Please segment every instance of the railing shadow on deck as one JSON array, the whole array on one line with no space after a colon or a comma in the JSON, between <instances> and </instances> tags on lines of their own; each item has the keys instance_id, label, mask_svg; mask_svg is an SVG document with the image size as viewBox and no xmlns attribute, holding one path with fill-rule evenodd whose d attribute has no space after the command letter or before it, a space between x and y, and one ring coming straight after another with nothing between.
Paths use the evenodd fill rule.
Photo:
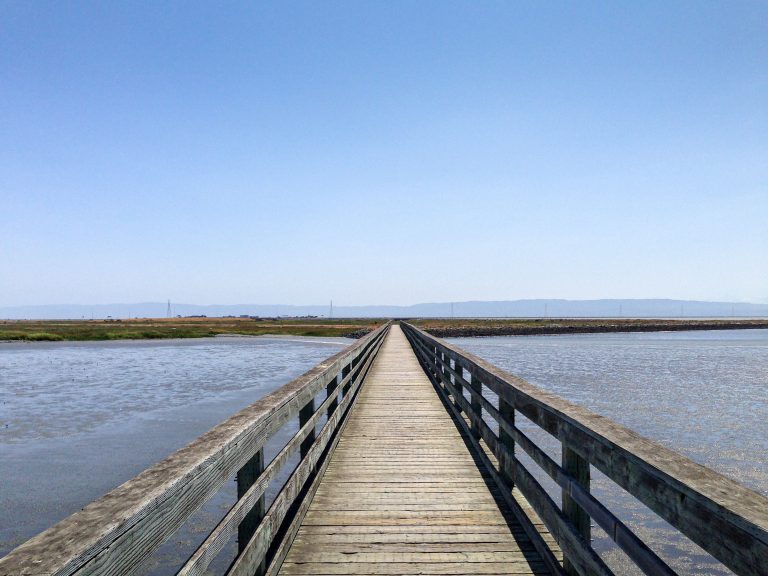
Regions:
<instances>
[{"instance_id":1,"label":"railing shadow on deck","mask_svg":"<svg viewBox=\"0 0 768 576\"><path fill-rule=\"evenodd\" d=\"M481 473L484 482L492 496L510 530L521 528L533 545L532 549L527 546L520 547L523 556L529 563L544 562L551 574L562 574L563 570L556 553L544 540L541 534L529 520L516 500L504 484L499 482L498 469L495 462L491 461L483 447L478 444L476 436L472 432L471 423L462 417L461 411L457 410L450 395L444 393L445 389L441 389L442 383L431 371L427 370L427 365L418 354L416 355L431 381L438 389L440 400L459 430L460 436L475 465Z\"/></svg>"},{"instance_id":2,"label":"railing shadow on deck","mask_svg":"<svg viewBox=\"0 0 768 576\"><path fill-rule=\"evenodd\" d=\"M186 576L202 575L225 546L237 535L239 552L226 574L233 576L276 573L302 519L322 471L346 421L346 415L389 329L389 322L342 351L238 413L172 455L0 558L0 576L63 576L93 574L118 576L133 573L236 473L238 500L178 572ZM289 420L298 416L299 428L267 466L264 461L264 446ZM266 511L264 493L296 450L301 454L299 463Z\"/></svg>"},{"instance_id":3,"label":"railing shadow on deck","mask_svg":"<svg viewBox=\"0 0 768 576\"><path fill-rule=\"evenodd\" d=\"M610 420L544 391L443 340L434 337L407 323L402 323L404 331L421 362L461 425L465 426L484 464L491 472L513 509L515 505L510 489L515 485L545 524L565 555L563 570L569 574L609 575L613 573L591 546L590 521L597 523L643 573L653 575L677 574L618 518L590 493L590 464L735 573L742 575L768 575L768 499L732 480L694 462ZM559 464L514 424L517 411L558 440L562 446L562 459ZM515 454L516 447L520 448L562 489L562 506L558 506ZM483 411L498 424L498 435L484 420ZM484 387L498 397L498 407L483 395ZM498 462L496 466L484 452L481 440Z\"/></svg>"}]
</instances>

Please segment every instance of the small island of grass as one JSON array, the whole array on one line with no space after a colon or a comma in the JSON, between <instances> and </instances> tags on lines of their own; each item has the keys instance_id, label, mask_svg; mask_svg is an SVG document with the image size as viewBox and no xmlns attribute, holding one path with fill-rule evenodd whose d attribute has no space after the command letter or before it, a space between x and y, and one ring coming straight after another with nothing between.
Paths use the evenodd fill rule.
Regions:
<instances>
[{"instance_id":1,"label":"small island of grass","mask_svg":"<svg viewBox=\"0 0 768 576\"><path fill-rule=\"evenodd\" d=\"M223 318L192 317L186 318L79 320L0 320L0 341L85 341L137 339L194 338L228 335L252 336L275 335L330 337L358 337L370 331L380 324L382 320L370 319L359 320L304 318Z\"/></svg>"}]
</instances>

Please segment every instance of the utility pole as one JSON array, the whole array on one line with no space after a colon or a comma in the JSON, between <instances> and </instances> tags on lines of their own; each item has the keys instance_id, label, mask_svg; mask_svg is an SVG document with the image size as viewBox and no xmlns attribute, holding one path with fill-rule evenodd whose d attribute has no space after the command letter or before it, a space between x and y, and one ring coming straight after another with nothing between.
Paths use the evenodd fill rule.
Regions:
<instances>
[{"instance_id":1,"label":"utility pole","mask_svg":"<svg viewBox=\"0 0 768 576\"><path fill-rule=\"evenodd\" d=\"M166 316L167 318L171 318L171 304L170 299L168 299L167 304Z\"/></svg>"},{"instance_id":2,"label":"utility pole","mask_svg":"<svg viewBox=\"0 0 768 576\"><path fill-rule=\"evenodd\" d=\"M333 317L333 302L331 298L330 302L329 317L331 320Z\"/></svg>"}]
</instances>

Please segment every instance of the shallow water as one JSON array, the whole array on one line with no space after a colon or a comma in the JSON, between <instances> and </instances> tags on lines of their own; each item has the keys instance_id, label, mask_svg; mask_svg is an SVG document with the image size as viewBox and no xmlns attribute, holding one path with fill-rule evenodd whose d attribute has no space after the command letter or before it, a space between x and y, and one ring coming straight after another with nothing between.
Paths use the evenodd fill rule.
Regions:
<instances>
[{"instance_id":1,"label":"shallow water","mask_svg":"<svg viewBox=\"0 0 768 576\"><path fill-rule=\"evenodd\" d=\"M723 331L472 338L450 339L453 343L530 382L621 423L650 438L763 494L768 496L768 330ZM726 574L701 550L676 534L674 530L593 468L592 491L683 574ZM596 545L618 573L633 573L626 560L599 531L595 530ZM520 417L520 424L559 462L559 444ZM544 484L556 497L559 492L550 481Z\"/></svg>"},{"instance_id":2,"label":"shallow water","mask_svg":"<svg viewBox=\"0 0 768 576\"><path fill-rule=\"evenodd\" d=\"M352 342L343 338L304 339L231 337L182 340L57 343L0 343L0 556L33 535L61 519L180 448L232 414L294 378ZM234 483L228 483L179 538L190 541L183 549L193 546L194 535L213 520L215 509L229 507L234 500ZM153 573L166 573L165 567L184 553L166 546L151 564Z\"/></svg>"}]
</instances>

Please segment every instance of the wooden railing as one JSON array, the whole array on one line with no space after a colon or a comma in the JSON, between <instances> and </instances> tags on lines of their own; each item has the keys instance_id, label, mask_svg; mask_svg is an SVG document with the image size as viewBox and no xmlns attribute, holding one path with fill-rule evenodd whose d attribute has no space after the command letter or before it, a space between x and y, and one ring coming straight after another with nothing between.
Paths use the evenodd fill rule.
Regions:
<instances>
[{"instance_id":1,"label":"wooden railing","mask_svg":"<svg viewBox=\"0 0 768 576\"><path fill-rule=\"evenodd\" d=\"M768 575L768 499L614 422L542 390L450 344L405 323L403 329L423 365L499 486L509 506L522 515L511 491L514 484L547 526L565 555L563 570L569 574L613 574L591 545L590 521L601 527L616 544L646 575L673 575L674 571L590 492L590 464L736 573L746 575ZM515 425L515 413L521 414L557 439L563 445L561 462L557 462ZM562 490L562 506L558 505L515 454L519 446ZM530 524L531 537L554 571L562 571ZM484 394L485 388L498 398L498 403ZM498 424L496 433L483 415ZM482 445L483 442L496 461L492 462Z\"/></svg>"},{"instance_id":2,"label":"wooden railing","mask_svg":"<svg viewBox=\"0 0 768 576\"><path fill-rule=\"evenodd\" d=\"M233 576L277 573L309 503L343 426L347 412L389 328L388 323L227 420L182 449L10 552L0 560L0 576L74 575L96 574L117 576L132 573L228 480L237 474L238 500L178 572L187 576L204 574L209 564L237 533L239 552L227 573ZM265 468L264 463L264 444L292 418L299 417L299 430ZM292 454L298 450L302 459L269 507L265 510L265 491ZM328 419L316 435L317 424L324 415Z\"/></svg>"}]
</instances>

